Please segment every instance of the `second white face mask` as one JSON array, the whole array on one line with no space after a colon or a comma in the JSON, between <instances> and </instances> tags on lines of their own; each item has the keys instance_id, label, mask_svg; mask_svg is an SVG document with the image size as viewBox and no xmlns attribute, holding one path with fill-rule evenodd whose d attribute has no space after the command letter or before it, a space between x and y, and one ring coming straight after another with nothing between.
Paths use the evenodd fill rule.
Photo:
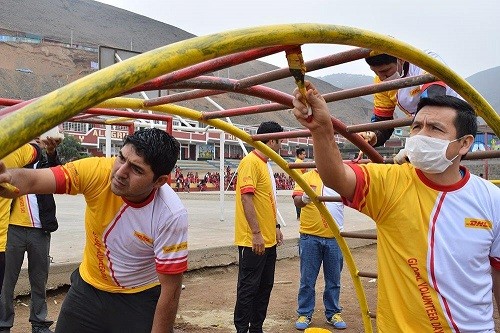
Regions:
<instances>
[{"instance_id":1,"label":"second white face mask","mask_svg":"<svg viewBox=\"0 0 500 333\"><path fill-rule=\"evenodd\" d=\"M390 81L401 78L401 77L398 71L395 72L395 73L388 77L383 80L384 81Z\"/></svg>"},{"instance_id":2,"label":"second white face mask","mask_svg":"<svg viewBox=\"0 0 500 333\"><path fill-rule=\"evenodd\" d=\"M396 64L396 69L395 73L394 73L390 76L384 79L383 81L389 81L402 78L403 76L404 78L404 71L402 67L401 70L401 74L399 71L399 60Z\"/></svg>"},{"instance_id":3,"label":"second white face mask","mask_svg":"<svg viewBox=\"0 0 500 333\"><path fill-rule=\"evenodd\" d=\"M460 139L457 139L452 141L420 135L416 135L406 139L405 149L409 160L412 165L424 172L434 174L443 172L451 165L453 161L458 155L451 160L446 157L447 146L451 143Z\"/></svg>"}]
</instances>

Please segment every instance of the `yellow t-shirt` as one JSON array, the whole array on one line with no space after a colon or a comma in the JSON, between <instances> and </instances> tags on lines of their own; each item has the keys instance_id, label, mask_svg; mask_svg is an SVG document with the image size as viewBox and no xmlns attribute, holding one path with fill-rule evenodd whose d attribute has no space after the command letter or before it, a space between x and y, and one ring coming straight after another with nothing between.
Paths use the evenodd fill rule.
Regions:
<instances>
[{"instance_id":1,"label":"yellow t-shirt","mask_svg":"<svg viewBox=\"0 0 500 333\"><path fill-rule=\"evenodd\" d=\"M237 172L236 197L235 222L235 245L240 246L252 247L252 233L245 215L241 198L241 194L253 193L253 200L260 230L264 239L266 248L276 245L276 226L277 222L275 196L272 182L267 163L253 151L241 160Z\"/></svg>"},{"instance_id":2,"label":"yellow t-shirt","mask_svg":"<svg viewBox=\"0 0 500 333\"><path fill-rule=\"evenodd\" d=\"M334 238L333 231L330 229L326 220L314 204L315 203L310 203L301 208L300 223L299 233L302 233L327 238ZM316 195L322 195L323 183L317 171L316 170L312 170L305 173L302 177L311 188L315 191ZM292 196L301 195L304 193L303 189L296 183ZM331 216L335 219L335 217Z\"/></svg>"},{"instance_id":3,"label":"yellow t-shirt","mask_svg":"<svg viewBox=\"0 0 500 333\"><path fill-rule=\"evenodd\" d=\"M397 89L395 90L380 92L374 94L374 108L373 113L378 116L383 117L393 117L394 112L397 104ZM374 80L374 83L377 84L382 82L377 75Z\"/></svg>"},{"instance_id":4,"label":"yellow t-shirt","mask_svg":"<svg viewBox=\"0 0 500 333\"><path fill-rule=\"evenodd\" d=\"M307 168L303 168L301 169L296 169L299 171L303 174L307 172L308 169ZM298 158L296 158L295 163L303 163L304 161L302 159Z\"/></svg>"},{"instance_id":5,"label":"yellow t-shirt","mask_svg":"<svg viewBox=\"0 0 500 333\"><path fill-rule=\"evenodd\" d=\"M30 144L27 143L2 159L2 161L7 168L19 168L24 166L33 162L38 158L36 149ZM10 208L12 200L5 198L0 198L0 252L5 252L7 236L7 231L9 223L10 212Z\"/></svg>"}]
</instances>

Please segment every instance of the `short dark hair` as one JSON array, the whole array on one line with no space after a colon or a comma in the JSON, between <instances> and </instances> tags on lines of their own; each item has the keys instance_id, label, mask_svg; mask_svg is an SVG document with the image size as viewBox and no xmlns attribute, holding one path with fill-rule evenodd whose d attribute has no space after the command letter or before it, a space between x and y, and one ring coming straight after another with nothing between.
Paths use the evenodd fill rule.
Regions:
<instances>
[{"instance_id":1,"label":"short dark hair","mask_svg":"<svg viewBox=\"0 0 500 333\"><path fill-rule=\"evenodd\" d=\"M265 122L262 122L258 128L257 133L258 134L265 134L270 133L283 132L283 130L282 126L277 123L273 121L269 121ZM263 141L261 142L266 143L270 140L265 140L267 141Z\"/></svg>"},{"instance_id":2,"label":"short dark hair","mask_svg":"<svg viewBox=\"0 0 500 333\"><path fill-rule=\"evenodd\" d=\"M456 116L454 122L457 134L457 138L460 138L466 135L471 135L475 137L477 133L477 117L475 112L471 105L459 98L447 95L442 95L426 98L421 98L417 107L417 112L426 106L450 107L456 111Z\"/></svg>"},{"instance_id":3,"label":"short dark hair","mask_svg":"<svg viewBox=\"0 0 500 333\"><path fill-rule=\"evenodd\" d=\"M303 148L297 148L296 151L296 156L297 156L301 154L305 153L305 149Z\"/></svg>"},{"instance_id":4,"label":"short dark hair","mask_svg":"<svg viewBox=\"0 0 500 333\"><path fill-rule=\"evenodd\" d=\"M392 56L388 54L377 54L379 55L369 56L371 57L366 57L365 60L368 64L368 65L373 66L387 65L388 64L397 63L397 57Z\"/></svg>"},{"instance_id":5,"label":"short dark hair","mask_svg":"<svg viewBox=\"0 0 500 333\"><path fill-rule=\"evenodd\" d=\"M136 154L144 158L145 162L150 166L154 174L154 180L156 180L163 175L169 175L177 162L180 148L180 144L173 136L162 130L155 128L148 128L136 131L134 134L125 137L123 145L130 144L134 146Z\"/></svg>"}]
</instances>

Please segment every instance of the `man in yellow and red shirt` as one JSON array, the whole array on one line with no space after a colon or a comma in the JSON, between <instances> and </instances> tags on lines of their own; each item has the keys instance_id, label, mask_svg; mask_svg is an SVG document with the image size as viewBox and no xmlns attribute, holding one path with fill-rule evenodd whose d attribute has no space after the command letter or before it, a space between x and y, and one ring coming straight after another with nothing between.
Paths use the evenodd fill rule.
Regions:
<instances>
[{"instance_id":1,"label":"man in yellow and red shirt","mask_svg":"<svg viewBox=\"0 0 500 333\"><path fill-rule=\"evenodd\" d=\"M5 262L5 254L7 237L7 233L9 222L11 204L12 200L8 198L0 198L0 293L1 293L4 276ZM13 152L2 159L2 161L7 168L17 168L22 167L28 164L36 162L39 158L39 152L35 147L29 144L25 144Z\"/></svg>"},{"instance_id":2,"label":"man in yellow and red shirt","mask_svg":"<svg viewBox=\"0 0 500 333\"><path fill-rule=\"evenodd\" d=\"M332 230L329 226L324 216L300 186L296 184L292 195L295 205L302 208L300 223L299 253L300 257L300 285L297 299L298 303L297 313L298 317L294 326L299 330L306 330L311 323L315 306L315 287L320 268L322 265L325 284L323 295L323 301L325 310L324 314L327 322L337 329L346 329L346 324L341 316L342 308L340 304L340 281L343 264L343 255ZM339 194L324 185L316 168L304 174L303 179L318 196L337 196ZM344 205L340 202L323 202L340 230L343 230L344 214Z\"/></svg>"},{"instance_id":3,"label":"man in yellow and red shirt","mask_svg":"<svg viewBox=\"0 0 500 333\"><path fill-rule=\"evenodd\" d=\"M447 95L457 97L459 95L442 81L437 81L417 86L407 87L394 90L374 93L374 106L372 118L372 122L390 120L394 119L394 113L397 105L407 116L414 116L417 110L417 105L421 97L429 97ZM425 70L413 64L388 54L375 54L365 59L370 68L376 75L374 79L374 84L401 78L408 78L426 74ZM374 147L382 146L391 136L394 130L393 128L385 129L359 133ZM434 52L427 50L426 53L431 57L444 63L441 57Z\"/></svg>"},{"instance_id":4,"label":"man in yellow and red shirt","mask_svg":"<svg viewBox=\"0 0 500 333\"><path fill-rule=\"evenodd\" d=\"M56 216L56 205L52 194L28 194L17 198L12 201L6 249L6 257L5 274L0 302L0 332L14 325L14 292L26 252L28 260L31 301L30 314L30 320L32 327L32 333L52 333L49 327L54 323L47 319L46 287L50 265L49 256L51 233L57 229L58 224ZM40 158L37 162L24 166L35 169L52 167L60 164L57 154L56 147L62 141L52 138L48 138L42 141L38 140L32 144L40 153Z\"/></svg>"},{"instance_id":5,"label":"man in yellow and red shirt","mask_svg":"<svg viewBox=\"0 0 500 333\"><path fill-rule=\"evenodd\" d=\"M303 163L305 159L306 155L306 152L304 148L297 148L296 151L296 158L295 163ZM296 206L296 216L297 220L300 220L301 208L301 207ZM308 171L307 168L300 168L302 169L297 169L300 173L304 174Z\"/></svg>"},{"instance_id":6,"label":"man in yellow and red shirt","mask_svg":"<svg viewBox=\"0 0 500 333\"><path fill-rule=\"evenodd\" d=\"M329 109L324 99L310 82L306 82L307 101L313 110L313 119L308 123L307 106L302 103L300 92L294 91L294 114L301 124L311 131L314 142L316 166L325 185L335 190L342 196L345 203L372 218L377 226L377 262L378 272L377 329L381 332L406 332L410 333L435 332L495 332L493 298L500 306L500 209L500 189L491 183L471 173L459 163L472 146L477 130L477 116L472 107L461 99L451 96L438 96L420 99L405 147L410 163L399 165L370 163L366 164L344 164L335 140Z\"/></svg>"},{"instance_id":7,"label":"man in yellow and red shirt","mask_svg":"<svg viewBox=\"0 0 500 333\"><path fill-rule=\"evenodd\" d=\"M266 316L270 295L273 287L276 258L276 245L282 243L283 237L277 222L276 187L273 171L269 162L269 157L262 152L256 149L242 159L237 170L238 175L236 187L235 232L235 243L238 247L239 257L239 268L237 288L237 297L234 314L234 322L237 333L262 333L262 326ZM257 130L257 134L282 132L283 128L275 122L263 122ZM280 139L262 141L269 147L277 153L280 148Z\"/></svg>"},{"instance_id":8,"label":"man in yellow and red shirt","mask_svg":"<svg viewBox=\"0 0 500 333\"><path fill-rule=\"evenodd\" d=\"M168 184L169 175L176 163L180 147L177 140L162 130L151 128L140 130L126 138L117 158L86 158L53 168L36 170L20 169L6 170L0 163L0 182L10 181L19 188L20 194L33 193L49 193L84 194L87 205L85 219L86 240L82 264L72 275L70 288L62 306L56 326L56 333L127 332L172 333L179 301L183 273L187 268L187 212L180 200ZM0 190L2 196L13 195Z\"/></svg>"}]
</instances>

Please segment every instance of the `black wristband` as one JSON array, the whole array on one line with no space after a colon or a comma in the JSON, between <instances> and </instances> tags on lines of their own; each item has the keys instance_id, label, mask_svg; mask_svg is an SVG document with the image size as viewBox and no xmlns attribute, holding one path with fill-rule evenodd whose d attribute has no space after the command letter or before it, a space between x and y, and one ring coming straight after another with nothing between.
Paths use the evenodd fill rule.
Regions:
<instances>
[{"instance_id":1,"label":"black wristband","mask_svg":"<svg viewBox=\"0 0 500 333\"><path fill-rule=\"evenodd\" d=\"M276 224L276 228L281 229L281 225L280 224Z\"/></svg>"}]
</instances>

